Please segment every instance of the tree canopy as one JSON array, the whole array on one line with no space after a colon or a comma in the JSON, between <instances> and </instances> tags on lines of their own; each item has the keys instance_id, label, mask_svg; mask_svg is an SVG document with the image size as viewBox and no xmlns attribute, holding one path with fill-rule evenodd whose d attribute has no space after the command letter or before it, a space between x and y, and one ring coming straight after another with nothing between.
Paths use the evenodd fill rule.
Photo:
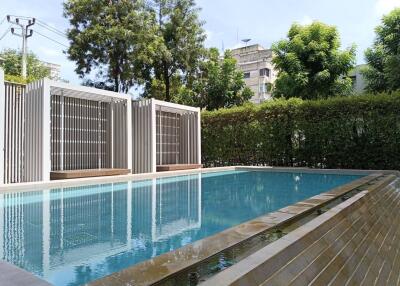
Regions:
<instances>
[{"instance_id":1,"label":"tree canopy","mask_svg":"<svg viewBox=\"0 0 400 286\"><path fill-rule=\"evenodd\" d=\"M245 87L243 73L236 68L236 61L228 50L221 59L217 49L207 50L204 46L206 35L202 27L203 23L199 18L199 9L193 0L140 0L136 1L126 0L68 0L64 5L64 14L69 20L71 26L67 33L70 41L68 52L69 58L76 62L76 71L84 80L85 85L123 92L127 92L133 87L141 87L143 91L142 97L152 97L168 101L173 101L198 106L209 109L239 105L246 101L253 95L250 89Z\"/></svg>"},{"instance_id":2,"label":"tree canopy","mask_svg":"<svg viewBox=\"0 0 400 286\"><path fill-rule=\"evenodd\" d=\"M184 104L189 98L189 102L205 109L210 110L241 105L249 100L254 95L250 88L246 87L243 76L243 72L237 69L236 60L232 55L231 50L226 50L222 58L217 48L212 48L208 50L205 60L201 62L198 74L192 84L192 90L182 90L179 94ZM196 102L190 102L192 100Z\"/></svg>"},{"instance_id":3,"label":"tree canopy","mask_svg":"<svg viewBox=\"0 0 400 286\"><path fill-rule=\"evenodd\" d=\"M400 89L400 7L382 18L382 24L375 28L376 38L372 47L366 50L365 57L368 64L366 68L363 70L363 74L366 80L366 90L374 93L383 92L390 92Z\"/></svg>"},{"instance_id":4,"label":"tree canopy","mask_svg":"<svg viewBox=\"0 0 400 286\"><path fill-rule=\"evenodd\" d=\"M154 92L160 98L167 101L171 101L172 97L171 92L182 84L188 83L192 74L195 73L200 61L204 54L204 41L206 37L205 33L202 27L203 23L198 16L200 10L196 5L194 0L154 0L148 2L148 8L156 17L158 28L157 33L161 37L163 46L159 51L158 57L149 66L149 72L147 75L145 89L145 96L150 97L154 96Z\"/></svg>"},{"instance_id":5,"label":"tree canopy","mask_svg":"<svg viewBox=\"0 0 400 286\"><path fill-rule=\"evenodd\" d=\"M2 63L1 65L4 71L6 79L11 81L24 83L34 81L46 77L50 77L50 72L49 68L44 65L37 57L32 51L27 54L27 78L25 79L21 77L22 69L22 60L21 62L22 55L21 51L13 49L6 49L0 52L0 56L2 59Z\"/></svg>"},{"instance_id":6,"label":"tree canopy","mask_svg":"<svg viewBox=\"0 0 400 286\"><path fill-rule=\"evenodd\" d=\"M144 1L114 0L69 0L64 3L64 16L68 18L71 26L67 33L71 45L67 51L69 58L76 63L76 72L83 78L93 76L105 86L110 87L115 91L128 92L131 87L143 80L144 65L151 64L162 47L158 37L154 14L146 10Z\"/></svg>"},{"instance_id":7,"label":"tree canopy","mask_svg":"<svg viewBox=\"0 0 400 286\"><path fill-rule=\"evenodd\" d=\"M203 51L203 43L205 39L205 33L201 27L202 23L198 18L198 10L193 0L155 0L151 1L109 0L69 0L64 3L64 16L69 19L71 26L67 34L70 41L68 52L69 58L77 64L76 71L85 81L108 88L113 87L114 91L128 92L130 88L136 85L144 85L144 96L151 97L154 91L163 94L162 99L171 101L171 83L179 78L184 81L196 66Z\"/></svg>"},{"instance_id":8,"label":"tree canopy","mask_svg":"<svg viewBox=\"0 0 400 286\"><path fill-rule=\"evenodd\" d=\"M352 88L352 84L351 79L347 77L348 72L354 67L355 61L355 46L351 47L343 51L339 51L340 45L340 41L338 32L336 27L327 25L320 22L313 22L312 24L303 26L296 23L291 26L286 39L280 41L274 44L272 48L274 52L273 62L278 71L278 75L275 85L273 95L276 97L286 97L284 98L298 97L304 99L310 99L325 98L336 95L348 93Z\"/></svg>"}]
</instances>

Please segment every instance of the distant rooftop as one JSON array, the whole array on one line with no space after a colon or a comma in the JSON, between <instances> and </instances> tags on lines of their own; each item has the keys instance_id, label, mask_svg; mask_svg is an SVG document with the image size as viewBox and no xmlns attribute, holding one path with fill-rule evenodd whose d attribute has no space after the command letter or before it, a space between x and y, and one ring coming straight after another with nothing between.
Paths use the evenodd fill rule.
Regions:
<instances>
[{"instance_id":1,"label":"distant rooftop","mask_svg":"<svg viewBox=\"0 0 400 286\"><path fill-rule=\"evenodd\" d=\"M264 48L264 47L259 44L254 44L252 45L244 46L239 48L233 49L232 50L233 54L238 54L246 52L254 52L258 51L269 50Z\"/></svg>"}]
</instances>

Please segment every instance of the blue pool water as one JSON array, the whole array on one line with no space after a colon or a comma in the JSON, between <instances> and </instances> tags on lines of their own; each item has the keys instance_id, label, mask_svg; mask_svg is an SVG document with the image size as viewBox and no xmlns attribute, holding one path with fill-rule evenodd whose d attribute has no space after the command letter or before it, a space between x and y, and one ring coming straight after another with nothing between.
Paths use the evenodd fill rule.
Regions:
<instances>
[{"instance_id":1,"label":"blue pool water","mask_svg":"<svg viewBox=\"0 0 400 286\"><path fill-rule=\"evenodd\" d=\"M256 171L232 171L182 176L141 181L47 190L22 193L0 194L0 258L16 265L57 285L79 285L105 276L166 252L173 250L195 241L217 233L225 229L281 208L359 178L359 176L286 173L275 173Z\"/></svg>"}]
</instances>

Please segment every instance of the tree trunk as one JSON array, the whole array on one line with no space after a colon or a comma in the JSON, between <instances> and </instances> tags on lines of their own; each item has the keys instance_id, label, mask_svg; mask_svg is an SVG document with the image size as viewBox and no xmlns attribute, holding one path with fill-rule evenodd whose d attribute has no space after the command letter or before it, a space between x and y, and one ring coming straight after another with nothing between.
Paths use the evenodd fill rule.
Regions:
<instances>
[{"instance_id":1,"label":"tree trunk","mask_svg":"<svg viewBox=\"0 0 400 286\"><path fill-rule=\"evenodd\" d=\"M119 66L118 61L117 59L116 65L113 69L114 83L114 90L115 92L119 92Z\"/></svg>"},{"instance_id":2,"label":"tree trunk","mask_svg":"<svg viewBox=\"0 0 400 286\"><path fill-rule=\"evenodd\" d=\"M164 71L165 95L165 101L169 102L171 101L170 90L170 78L167 66L164 62Z\"/></svg>"},{"instance_id":3,"label":"tree trunk","mask_svg":"<svg viewBox=\"0 0 400 286\"><path fill-rule=\"evenodd\" d=\"M119 82L118 75L114 77L114 90L115 92L119 92Z\"/></svg>"},{"instance_id":4,"label":"tree trunk","mask_svg":"<svg viewBox=\"0 0 400 286\"><path fill-rule=\"evenodd\" d=\"M170 93L170 79L171 78L167 77L165 83L166 90L164 91L166 92L165 96L166 96L165 100L168 102L172 101L171 100Z\"/></svg>"}]
</instances>

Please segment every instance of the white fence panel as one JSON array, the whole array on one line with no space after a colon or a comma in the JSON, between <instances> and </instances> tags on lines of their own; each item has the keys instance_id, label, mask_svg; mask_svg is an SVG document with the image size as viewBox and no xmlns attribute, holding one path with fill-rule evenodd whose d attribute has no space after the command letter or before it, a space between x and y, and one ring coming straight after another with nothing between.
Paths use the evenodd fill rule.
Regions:
<instances>
[{"instance_id":1,"label":"white fence panel","mask_svg":"<svg viewBox=\"0 0 400 286\"><path fill-rule=\"evenodd\" d=\"M4 72L0 67L0 185L5 183L4 164L5 138L5 121L5 95L4 76Z\"/></svg>"},{"instance_id":2,"label":"white fence panel","mask_svg":"<svg viewBox=\"0 0 400 286\"><path fill-rule=\"evenodd\" d=\"M144 173L153 172L153 155L154 157L153 150L152 117L152 109L154 105L151 100L142 100L144 101L132 102L132 162L132 173Z\"/></svg>"},{"instance_id":3,"label":"white fence panel","mask_svg":"<svg viewBox=\"0 0 400 286\"><path fill-rule=\"evenodd\" d=\"M26 130L25 134L24 161L24 178L26 182L35 181L41 181L43 177L43 136L44 132L43 127L43 120L44 112L43 108L44 86L44 80L39 81L28 84L26 89L25 108L25 126ZM49 133L50 125L45 131Z\"/></svg>"},{"instance_id":4,"label":"white fence panel","mask_svg":"<svg viewBox=\"0 0 400 286\"><path fill-rule=\"evenodd\" d=\"M2 157L4 158L1 162L3 165L3 181L5 184L22 182L24 181L23 174L24 164L23 166L24 151L24 110L25 85L16 83L4 82L4 91L3 95L4 105L1 105L4 113L3 134L3 152Z\"/></svg>"}]
</instances>

